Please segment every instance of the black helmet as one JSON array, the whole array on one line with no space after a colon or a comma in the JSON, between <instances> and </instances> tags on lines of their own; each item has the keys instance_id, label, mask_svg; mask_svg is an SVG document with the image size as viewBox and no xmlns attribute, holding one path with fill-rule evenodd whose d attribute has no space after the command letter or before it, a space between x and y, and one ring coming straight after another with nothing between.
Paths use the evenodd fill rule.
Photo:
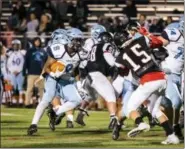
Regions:
<instances>
[{"instance_id":1,"label":"black helmet","mask_svg":"<svg viewBox=\"0 0 185 149\"><path fill-rule=\"evenodd\" d=\"M125 30L121 32L115 32L114 35L114 42L119 49L123 44L124 43L129 39L129 33Z\"/></svg>"},{"instance_id":2,"label":"black helmet","mask_svg":"<svg viewBox=\"0 0 185 149\"><path fill-rule=\"evenodd\" d=\"M104 32L100 33L100 34L98 38L98 41L101 43L108 43L113 42L113 35L112 37L111 33L107 32Z\"/></svg>"},{"instance_id":3,"label":"black helmet","mask_svg":"<svg viewBox=\"0 0 185 149\"><path fill-rule=\"evenodd\" d=\"M126 28L129 32L131 30L138 31L138 29L142 26L137 22L132 22L128 24Z\"/></svg>"}]
</instances>

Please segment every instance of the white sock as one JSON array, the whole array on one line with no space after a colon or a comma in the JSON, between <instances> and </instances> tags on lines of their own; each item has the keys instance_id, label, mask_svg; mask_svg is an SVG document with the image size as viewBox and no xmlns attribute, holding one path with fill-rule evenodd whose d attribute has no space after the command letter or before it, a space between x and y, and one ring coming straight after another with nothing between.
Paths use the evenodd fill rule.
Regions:
<instances>
[{"instance_id":1,"label":"white sock","mask_svg":"<svg viewBox=\"0 0 185 149\"><path fill-rule=\"evenodd\" d=\"M78 106L78 102L72 102L68 101L63 104L64 105L59 106L58 110L56 111L56 115L59 115L63 113L73 109Z\"/></svg>"},{"instance_id":2,"label":"white sock","mask_svg":"<svg viewBox=\"0 0 185 149\"><path fill-rule=\"evenodd\" d=\"M2 103L6 103L6 97L4 92L3 95Z\"/></svg>"},{"instance_id":3,"label":"white sock","mask_svg":"<svg viewBox=\"0 0 185 149\"><path fill-rule=\"evenodd\" d=\"M19 100L19 104L23 104L23 99L21 97Z\"/></svg>"},{"instance_id":4,"label":"white sock","mask_svg":"<svg viewBox=\"0 0 185 149\"><path fill-rule=\"evenodd\" d=\"M17 102L17 101L14 97L12 100L13 105L14 104L18 103Z\"/></svg>"},{"instance_id":5,"label":"white sock","mask_svg":"<svg viewBox=\"0 0 185 149\"><path fill-rule=\"evenodd\" d=\"M68 114L67 117L67 121L69 121L73 122L73 115L72 114Z\"/></svg>"},{"instance_id":6,"label":"white sock","mask_svg":"<svg viewBox=\"0 0 185 149\"><path fill-rule=\"evenodd\" d=\"M46 102L42 101L44 102L40 102L37 107L32 121L32 124L36 124L36 126L44 113L45 110L49 104L50 103Z\"/></svg>"}]
</instances>

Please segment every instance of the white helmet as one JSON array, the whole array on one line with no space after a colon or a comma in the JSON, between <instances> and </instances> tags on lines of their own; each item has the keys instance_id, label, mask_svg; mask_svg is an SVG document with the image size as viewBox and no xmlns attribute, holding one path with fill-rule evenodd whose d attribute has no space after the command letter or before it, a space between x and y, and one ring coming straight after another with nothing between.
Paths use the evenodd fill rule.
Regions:
<instances>
[{"instance_id":1,"label":"white helmet","mask_svg":"<svg viewBox=\"0 0 185 149\"><path fill-rule=\"evenodd\" d=\"M83 39L84 37L84 36L81 30L80 30L76 28L72 28L67 30L67 35L69 36L70 40L75 39L73 38L77 38L80 39L78 38Z\"/></svg>"},{"instance_id":2,"label":"white helmet","mask_svg":"<svg viewBox=\"0 0 185 149\"><path fill-rule=\"evenodd\" d=\"M51 34L51 38L60 37L64 35L67 35L67 31L64 29L57 29Z\"/></svg>"},{"instance_id":3,"label":"white helmet","mask_svg":"<svg viewBox=\"0 0 185 149\"><path fill-rule=\"evenodd\" d=\"M65 35L59 36L58 35L56 36L52 39L51 44L58 43L56 44L61 44L65 45L70 43L71 42L69 38L67 38L69 37Z\"/></svg>"},{"instance_id":4,"label":"white helmet","mask_svg":"<svg viewBox=\"0 0 185 149\"><path fill-rule=\"evenodd\" d=\"M104 26L97 24L95 24L91 29L91 37L94 39L98 40L99 35L104 32L106 32L106 30Z\"/></svg>"},{"instance_id":5,"label":"white helmet","mask_svg":"<svg viewBox=\"0 0 185 149\"><path fill-rule=\"evenodd\" d=\"M71 42L71 43L67 45L75 51L80 51L81 50L84 43L84 37L82 31L76 28L72 28L68 30L67 29L67 34Z\"/></svg>"},{"instance_id":6,"label":"white helmet","mask_svg":"<svg viewBox=\"0 0 185 149\"><path fill-rule=\"evenodd\" d=\"M21 44L20 40L16 39L12 41L12 45L15 44L19 44L20 45Z\"/></svg>"}]
</instances>

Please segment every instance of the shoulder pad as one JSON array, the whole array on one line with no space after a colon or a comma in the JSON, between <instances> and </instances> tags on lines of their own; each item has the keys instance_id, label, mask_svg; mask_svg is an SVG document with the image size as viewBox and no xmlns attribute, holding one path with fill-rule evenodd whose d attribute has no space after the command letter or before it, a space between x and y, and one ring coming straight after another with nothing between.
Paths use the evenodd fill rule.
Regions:
<instances>
[{"instance_id":1,"label":"shoulder pad","mask_svg":"<svg viewBox=\"0 0 185 149\"><path fill-rule=\"evenodd\" d=\"M49 55L50 56L55 59L60 59L63 55L65 52L65 46L61 44L54 44L50 45L47 49L47 51Z\"/></svg>"},{"instance_id":2,"label":"shoulder pad","mask_svg":"<svg viewBox=\"0 0 185 149\"><path fill-rule=\"evenodd\" d=\"M174 28L166 28L164 31L166 32L170 41L177 41L181 35L181 34L178 29Z\"/></svg>"}]
</instances>

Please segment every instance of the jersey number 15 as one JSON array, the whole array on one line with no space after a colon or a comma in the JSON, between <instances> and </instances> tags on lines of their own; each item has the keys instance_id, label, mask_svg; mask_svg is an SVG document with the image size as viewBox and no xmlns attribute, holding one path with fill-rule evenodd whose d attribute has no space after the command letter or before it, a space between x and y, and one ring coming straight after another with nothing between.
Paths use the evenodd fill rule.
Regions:
<instances>
[{"instance_id":1,"label":"jersey number 15","mask_svg":"<svg viewBox=\"0 0 185 149\"><path fill-rule=\"evenodd\" d=\"M146 53L145 51L141 50L141 45L139 44L137 44L135 45L130 48L133 53L138 57L144 56L143 57L141 60L142 63L144 64L148 63L151 59L151 56ZM142 67L138 64L137 65L135 61L134 63L134 60L129 57L125 52L123 55L123 60L125 60L132 66L134 71L136 71Z\"/></svg>"}]
</instances>

